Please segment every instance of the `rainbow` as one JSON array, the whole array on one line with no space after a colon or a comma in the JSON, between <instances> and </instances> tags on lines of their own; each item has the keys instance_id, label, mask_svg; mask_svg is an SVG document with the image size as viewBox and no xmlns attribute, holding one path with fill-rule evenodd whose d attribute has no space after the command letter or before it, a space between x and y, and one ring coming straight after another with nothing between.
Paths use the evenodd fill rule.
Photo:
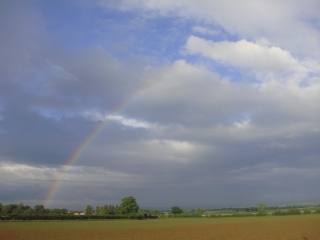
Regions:
<instances>
[{"instance_id":1,"label":"rainbow","mask_svg":"<svg viewBox=\"0 0 320 240\"><path fill-rule=\"evenodd\" d=\"M87 148L93 141L103 130L112 120L112 119L123 111L135 102L146 94L169 78L173 74L167 73L164 74L155 81L138 91L131 97L126 101L114 110L110 116L107 120L99 124L84 140L72 155L65 165L64 165L63 169L58 177L54 182L48 192L43 203L44 206L47 207L57 191L62 184L63 180L68 173L69 169L74 165L79 158Z\"/></svg>"}]
</instances>

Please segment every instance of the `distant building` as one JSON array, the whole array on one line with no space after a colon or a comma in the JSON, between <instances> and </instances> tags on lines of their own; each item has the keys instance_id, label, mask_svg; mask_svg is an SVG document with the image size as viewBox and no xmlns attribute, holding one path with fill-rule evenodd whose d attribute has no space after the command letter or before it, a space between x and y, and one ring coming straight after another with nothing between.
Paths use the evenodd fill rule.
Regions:
<instances>
[{"instance_id":1,"label":"distant building","mask_svg":"<svg viewBox=\"0 0 320 240\"><path fill-rule=\"evenodd\" d=\"M68 211L67 213L71 215L83 215L81 216L85 215L85 212L83 211Z\"/></svg>"}]
</instances>

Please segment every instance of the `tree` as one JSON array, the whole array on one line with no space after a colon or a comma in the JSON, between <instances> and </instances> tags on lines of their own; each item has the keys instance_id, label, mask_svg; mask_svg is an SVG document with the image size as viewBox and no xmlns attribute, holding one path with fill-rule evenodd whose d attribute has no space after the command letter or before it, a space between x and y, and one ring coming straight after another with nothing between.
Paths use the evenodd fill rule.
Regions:
<instances>
[{"instance_id":1,"label":"tree","mask_svg":"<svg viewBox=\"0 0 320 240\"><path fill-rule=\"evenodd\" d=\"M1 215L5 215L14 213L16 210L18 206L17 204L9 204L7 205L2 205L1 210Z\"/></svg>"},{"instance_id":2,"label":"tree","mask_svg":"<svg viewBox=\"0 0 320 240\"><path fill-rule=\"evenodd\" d=\"M120 213L120 208L117 204L115 207L115 213L118 214Z\"/></svg>"},{"instance_id":3,"label":"tree","mask_svg":"<svg viewBox=\"0 0 320 240\"><path fill-rule=\"evenodd\" d=\"M2 206L1 215L5 216L7 214L12 213L10 212L11 206L9 205L4 205Z\"/></svg>"},{"instance_id":4,"label":"tree","mask_svg":"<svg viewBox=\"0 0 320 240\"><path fill-rule=\"evenodd\" d=\"M85 209L85 215L88 216L94 215L93 214L93 210L92 206L88 205L87 205Z\"/></svg>"},{"instance_id":5,"label":"tree","mask_svg":"<svg viewBox=\"0 0 320 240\"><path fill-rule=\"evenodd\" d=\"M95 215L99 215L100 213L100 207L98 206L96 206Z\"/></svg>"},{"instance_id":6,"label":"tree","mask_svg":"<svg viewBox=\"0 0 320 240\"><path fill-rule=\"evenodd\" d=\"M26 209L26 208L21 202L17 207L14 212L16 214L23 214Z\"/></svg>"},{"instance_id":7,"label":"tree","mask_svg":"<svg viewBox=\"0 0 320 240\"><path fill-rule=\"evenodd\" d=\"M55 209L50 209L49 211L49 215L54 216L58 216L65 215L67 214L67 210L65 209L61 209L53 208Z\"/></svg>"},{"instance_id":8,"label":"tree","mask_svg":"<svg viewBox=\"0 0 320 240\"><path fill-rule=\"evenodd\" d=\"M33 208L29 208L25 210L23 214L26 215L34 215L35 213Z\"/></svg>"},{"instance_id":9,"label":"tree","mask_svg":"<svg viewBox=\"0 0 320 240\"><path fill-rule=\"evenodd\" d=\"M173 206L171 212L173 214L179 214L183 213L183 209L180 208L176 206Z\"/></svg>"},{"instance_id":10,"label":"tree","mask_svg":"<svg viewBox=\"0 0 320 240\"><path fill-rule=\"evenodd\" d=\"M137 203L135 198L131 196L123 198L119 208L119 212L122 214L124 214L137 213L139 209L139 205Z\"/></svg>"},{"instance_id":11,"label":"tree","mask_svg":"<svg viewBox=\"0 0 320 240\"><path fill-rule=\"evenodd\" d=\"M105 216L109 214L108 207L108 205L105 205L100 208L100 212L99 215Z\"/></svg>"},{"instance_id":12,"label":"tree","mask_svg":"<svg viewBox=\"0 0 320 240\"><path fill-rule=\"evenodd\" d=\"M198 214L202 215L206 213L206 210L204 209L198 208L197 210L197 214Z\"/></svg>"},{"instance_id":13,"label":"tree","mask_svg":"<svg viewBox=\"0 0 320 240\"><path fill-rule=\"evenodd\" d=\"M43 205L35 205L34 209L35 215L42 215L46 213L46 210Z\"/></svg>"},{"instance_id":14,"label":"tree","mask_svg":"<svg viewBox=\"0 0 320 240\"><path fill-rule=\"evenodd\" d=\"M114 205L109 205L108 208L108 213L111 214L115 214L116 212Z\"/></svg>"},{"instance_id":15,"label":"tree","mask_svg":"<svg viewBox=\"0 0 320 240\"><path fill-rule=\"evenodd\" d=\"M258 214L256 215L262 216L267 215L267 213L266 208L267 208L266 204L262 203L258 203L257 205L258 209Z\"/></svg>"}]
</instances>

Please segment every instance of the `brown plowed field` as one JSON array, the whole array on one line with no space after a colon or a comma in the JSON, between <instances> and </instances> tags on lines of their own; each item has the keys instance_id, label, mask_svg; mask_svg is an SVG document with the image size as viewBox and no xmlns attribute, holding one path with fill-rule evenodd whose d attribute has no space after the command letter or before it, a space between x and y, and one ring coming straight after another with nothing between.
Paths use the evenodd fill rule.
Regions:
<instances>
[{"instance_id":1,"label":"brown plowed field","mask_svg":"<svg viewBox=\"0 0 320 240\"><path fill-rule=\"evenodd\" d=\"M308 215L304 216L255 217L239 218L225 218L211 219L207 218L181 219L167 219L145 220L140 221L136 220L90 221L47 221L13 222L0 222L0 240L20 239L25 240L39 240L56 239L54 240L74 239L78 240L85 239L102 239L106 240L117 239L199 239L203 240L207 239L224 240L232 239L247 240L320 240L320 215Z\"/></svg>"}]
</instances>

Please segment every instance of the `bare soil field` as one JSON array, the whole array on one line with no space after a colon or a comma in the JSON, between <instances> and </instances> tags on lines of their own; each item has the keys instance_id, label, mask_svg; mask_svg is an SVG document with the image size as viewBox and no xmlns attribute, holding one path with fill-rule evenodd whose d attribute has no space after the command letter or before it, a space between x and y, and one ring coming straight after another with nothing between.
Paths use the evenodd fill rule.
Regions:
<instances>
[{"instance_id":1,"label":"bare soil field","mask_svg":"<svg viewBox=\"0 0 320 240\"><path fill-rule=\"evenodd\" d=\"M247 240L320 240L320 215L306 215L304 216L279 216L235 218L197 218L189 219L185 218L145 220L116 220L94 221L24 221L0 222L0 240L42 240L57 239L61 240L70 239L75 239L79 240L84 239L102 240L123 239L196 239L203 240L207 239L224 240L232 239Z\"/></svg>"}]
</instances>

